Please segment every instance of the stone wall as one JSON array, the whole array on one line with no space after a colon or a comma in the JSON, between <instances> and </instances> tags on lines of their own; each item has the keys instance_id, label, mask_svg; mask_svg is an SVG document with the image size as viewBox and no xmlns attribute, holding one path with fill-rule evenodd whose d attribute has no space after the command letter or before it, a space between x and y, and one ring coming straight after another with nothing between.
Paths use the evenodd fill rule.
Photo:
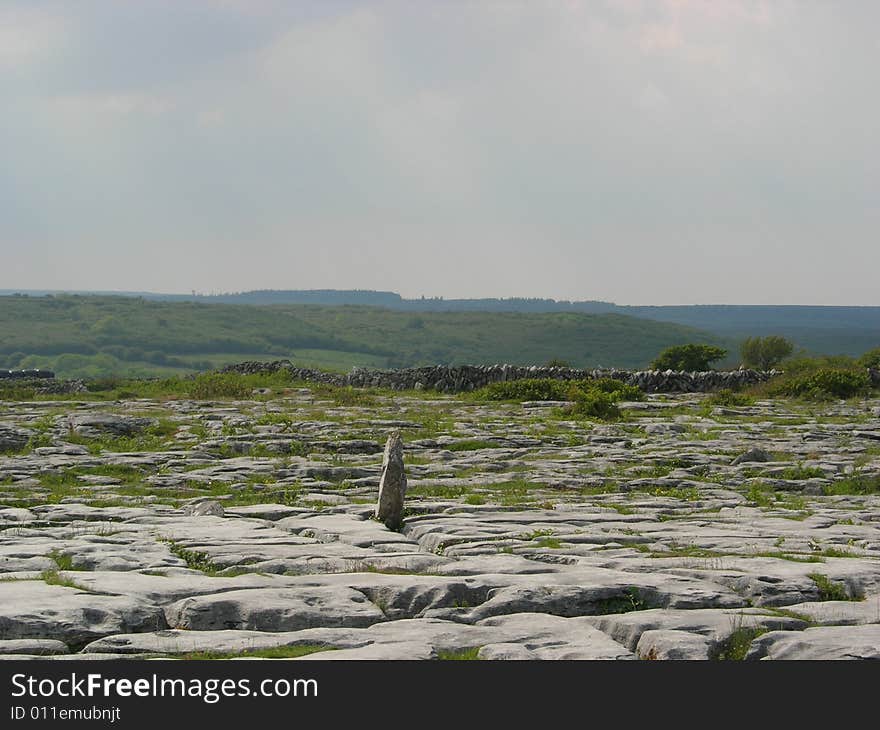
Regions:
<instances>
[{"instance_id":1,"label":"stone wall","mask_svg":"<svg viewBox=\"0 0 880 730\"><path fill-rule=\"evenodd\" d=\"M0 379L53 379L55 376L54 372L47 370L32 369L26 370L6 370L0 369Z\"/></svg>"},{"instance_id":2,"label":"stone wall","mask_svg":"<svg viewBox=\"0 0 880 730\"><path fill-rule=\"evenodd\" d=\"M311 369L297 368L287 360L268 363L246 362L228 366L222 371L248 374L273 372L283 369L288 370L294 378L312 382L321 382L343 386L388 388L393 390L422 389L448 393L470 391L492 383L529 378L548 378L566 380L613 378L639 387L646 392L708 392L726 388L735 389L752 385L765 381L779 373L775 371L764 372L748 370L695 372L653 371L631 371L611 369L593 370L551 367L499 365L483 366L435 366L394 370L378 370L355 368L346 375L333 374Z\"/></svg>"}]
</instances>

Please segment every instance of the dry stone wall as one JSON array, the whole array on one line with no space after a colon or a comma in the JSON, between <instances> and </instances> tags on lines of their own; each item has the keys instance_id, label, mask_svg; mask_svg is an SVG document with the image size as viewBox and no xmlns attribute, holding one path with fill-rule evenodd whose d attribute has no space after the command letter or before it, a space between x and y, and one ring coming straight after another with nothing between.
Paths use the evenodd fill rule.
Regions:
<instances>
[{"instance_id":1,"label":"dry stone wall","mask_svg":"<svg viewBox=\"0 0 880 730\"><path fill-rule=\"evenodd\" d=\"M246 374L274 372L283 369L289 371L293 377L312 382L321 382L343 386L388 388L394 390L424 389L447 393L464 392L483 387L491 383L530 378L548 378L564 380L611 378L639 387L646 392L665 392L674 393L709 392L726 388L735 389L763 382L778 374L775 370L765 372L753 370L691 372L661 371L657 370L633 371L610 369L582 369L533 366L489 365L435 366L394 370L379 370L356 368L346 374L332 374L313 369L297 368L287 360L268 362L246 362L225 367L222 372L236 372Z\"/></svg>"}]
</instances>

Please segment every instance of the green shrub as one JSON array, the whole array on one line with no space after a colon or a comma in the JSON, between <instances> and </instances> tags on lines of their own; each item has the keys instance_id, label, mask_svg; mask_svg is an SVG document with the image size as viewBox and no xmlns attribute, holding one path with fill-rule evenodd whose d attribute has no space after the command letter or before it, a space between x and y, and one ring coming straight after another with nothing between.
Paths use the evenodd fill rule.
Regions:
<instances>
[{"instance_id":1,"label":"green shrub","mask_svg":"<svg viewBox=\"0 0 880 730\"><path fill-rule=\"evenodd\" d=\"M578 395L573 404L565 409L565 413L570 416L593 418L604 420L614 420L620 417L620 409L616 406L614 396L600 391L588 391Z\"/></svg>"},{"instance_id":2,"label":"green shrub","mask_svg":"<svg viewBox=\"0 0 880 730\"><path fill-rule=\"evenodd\" d=\"M771 389L772 394L804 398L811 400L826 400L836 398L843 399L865 394L870 391L871 383L867 373L862 371L842 369L823 368L812 372L787 376L774 384Z\"/></svg>"},{"instance_id":3,"label":"green shrub","mask_svg":"<svg viewBox=\"0 0 880 730\"><path fill-rule=\"evenodd\" d=\"M754 401L751 397L733 391L729 389L722 389L709 396L706 400L707 404L716 406L735 407L752 405Z\"/></svg>"},{"instance_id":4,"label":"green shrub","mask_svg":"<svg viewBox=\"0 0 880 730\"><path fill-rule=\"evenodd\" d=\"M823 489L823 493L827 495L866 495L880 493L880 474L853 473L854 474L834 482Z\"/></svg>"},{"instance_id":5,"label":"green shrub","mask_svg":"<svg viewBox=\"0 0 880 730\"><path fill-rule=\"evenodd\" d=\"M778 478L789 480L803 480L813 478L824 478L826 473L817 467L807 467L799 464L796 466L786 468L777 475Z\"/></svg>"},{"instance_id":6,"label":"green shrub","mask_svg":"<svg viewBox=\"0 0 880 730\"><path fill-rule=\"evenodd\" d=\"M794 349L793 343L781 336L771 335L772 336L748 338L741 344L740 351L743 363L747 367L763 370L769 370L773 368L792 353Z\"/></svg>"},{"instance_id":7,"label":"green shrub","mask_svg":"<svg viewBox=\"0 0 880 730\"><path fill-rule=\"evenodd\" d=\"M782 365L786 375L802 375L812 373L824 369L860 370L860 366L854 358L846 355L825 355L813 357L799 357L786 360Z\"/></svg>"},{"instance_id":8,"label":"green shrub","mask_svg":"<svg viewBox=\"0 0 880 730\"><path fill-rule=\"evenodd\" d=\"M690 371L706 371L711 369L711 363L719 360L726 356L727 350L716 346L697 344L686 344L667 348L652 362L651 367L657 370Z\"/></svg>"},{"instance_id":9,"label":"green shrub","mask_svg":"<svg viewBox=\"0 0 880 730\"><path fill-rule=\"evenodd\" d=\"M615 400L640 401L645 399L645 393L637 386L628 385L620 380L610 378L601 378L592 380L576 381L578 385L583 391L595 390L615 396Z\"/></svg>"},{"instance_id":10,"label":"green shrub","mask_svg":"<svg viewBox=\"0 0 880 730\"><path fill-rule=\"evenodd\" d=\"M859 357L857 361L858 365L867 368L880 369L880 347L870 350Z\"/></svg>"},{"instance_id":11,"label":"green shrub","mask_svg":"<svg viewBox=\"0 0 880 730\"><path fill-rule=\"evenodd\" d=\"M546 378L544 379L526 379L493 383L475 392L475 396L481 399L495 401L503 401L507 400L518 401L543 400L560 401L568 399L569 382Z\"/></svg>"},{"instance_id":12,"label":"green shrub","mask_svg":"<svg viewBox=\"0 0 880 730\"><path fill-rule=\"evenodd\" d=\"M474 396L479 399L497 401L521 401L535 400L558 401L576 401L584 395L595 393L605 394L611 397L613 401L626 400L644 400L645 394L636 386L630 386L618 380L609 378L563 381L548 378L543 379L525 379L491 384L475 392Z\"/></svg>"}]
</instances>

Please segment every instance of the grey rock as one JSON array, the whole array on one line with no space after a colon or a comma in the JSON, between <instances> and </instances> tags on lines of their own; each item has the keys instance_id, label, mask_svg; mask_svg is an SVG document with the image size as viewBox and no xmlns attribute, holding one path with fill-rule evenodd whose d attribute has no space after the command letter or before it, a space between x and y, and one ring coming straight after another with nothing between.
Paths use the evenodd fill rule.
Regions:
<instances>
[{"instance_id":1,"label":"grey rock","mask_svg":"<svg viewBox=\"0 0 880 730\"><path fill-rule=\"evenodd\" d=\"M535 660L538 658L535 652L520 644L512 642L502 642L500 643L488 644L481 647L478 652L478 658L482 660Z\"/></svg>"},{"instance_id":2,"label":"grey rock","mask_svg":"<svg viewBox=\"0 0 880 730\"><path fill-rule=\"evenodd\" d=\"M364 627L386 619L382 610L367 599L364 594L347 587L302 587L294 589L255 589L188 598L168 606L165 610L169 627L199 631L229 629L268 631L288 631L316 627Z\"/></svg>"},{"instance_id":3,"label":"grey rock","mask_svg":"<svg viewBox=\"0 0 880 730\"><path fill-rule=\"evenodd\" d=\"M724 610L708 609L687 611L679 610L651 610L587 618L588 622L628 648L636 650L644 633L658 630L684 632L704 637L710 641L711 646L717 646L740 628L785 629L801 630L809 624L801 620L782 616L769 615L757 609ZM646 641L645 650L650 646L651 636Z\"/></svg>"},{"instance_id":4,"label":"grey rock","mask_svg":"<svg viewBox=\"0 0 880 730\"><path fill-rule=\"evenodd\" d=\"M172 655L205 652L239 654L262 649L302 645L325 645L336 648L355 648L369 644L369 639L350 629L320 628L286 632L231 630L209 630L195 631L172 629L154 632L131 634L120 634L99 639L85 646L82 653L139 654L163 654Z\"/></svg>"},{"instance_id":5,"label":"grey rock","mask_svg":"<svg viewBox=\"0 0 880 730\"><path fill-rule=\"evenodd\" d=\"M185 514L193 516L210 516L223 517L225 513L223 506L218 502L214 500L207 500L188 505L184 510Z\"/></svg>"},{"instance_id":6,"label":"grey rock","mask_svg":"<svg viewBox=\"0 0 880 730\"><path fill-rule=\"evenodd\" d=\"M70 646L77 646L107 635L165 628L165 617L160 609L128 596L102 596L59 585L49 585L40 580L5 582L0 593L0 635L5 639L50 639L59 640Z\"/></svg>"},{"instance_id":7,"label":"grey rock","mask_svg":"<svg viewBox=\"0 0 880 730\"><path fill-rule=\"evenodd\" d=\"M760 636L753 640L746 656L747 660L761 659L816 660L880 659L880 625L866 625L864 626L828 627L809 628L803 631L774 631Z\"/></svg>"},{"instance_id":8,"label":"grey rock","mask_svg":"<svg viewBox=\"0 0 880 730\"><path fill-rule=\"evenodd\" d=\"M107 413L90 413L92 414L75 415L68 417L68 424L71 429L84 436L91 437L97 437L108 434L119 437L128 437L140 434L148 427L155 423L154 419L118 415Z\"/></svg>"},{"instance_id":9,"label":"grey rock","mask_svg":"<svg viewBox=\"0 0 880 730\"><path fill-rule=\"evenodd\" d=\"M361 647L332 651L318 652L299 657L296 661L333 661L356 660L375 660L379 661L400 660L427 660L437 658L437 653L430 644L419 641L401 641L384 644L372 644Z\"/></svg>"},{"instance_id":10,"label":"grey rock","mask_svg":"<svg viewBox=\"0 0 880 730\"><path fill-rule=\"evenodd\" d=\"M30 431L18 428L5 424L0 424L0 454L7 452L18 451L24 448L27 444L32 434Z\"/></svg>"},{"instance_id":11,"label":"grey rock","mask_svg":"<svg viewBox=\"0 0 880 730\"><path fill-rule=\"evenodd\" d=\"M67 654L69 651L67 645L60 641L53 639L14 639L4 640L0 639L0 655L15 655L19 654L36 655L52 655Z\"/></svg>"},{"instance_id":12,"label":"grey rock","mask_svg":"<svg viewBox=\"0 0 880 730\"><path fill-rule=\"evenodd\" d=\"M403 455L403 443L398 432L393 432L387 439L383 458L382 471L379 487L379 496L374 518L384 523L390 529L396 529L402 524L405 494L407 486Z\"/></svg>"},{"instance_id":13,"label":"grey rock","mask_svg":"<svg viewBox=\"0 0 880 730\"><path fill-rule=\"evenodd\" d=\"M731 461L731 465L738 465L742 463L758 462L761 463L769 462L773 460L773 458L771 454L765 450L757 447L754 447L739 455Z\"/></svg>"},{"instance_id":14,"label":"grey rock","mask_svg":"<svg viewBox=\"0 0 880 730\"><path fill-rule=\"evenodd\" d=\"M636 646L635 652L640 659L669 660L705 660L710 658L713 642L708 638L698 634L677 630L649 630L643 632Z\"/></svg>"}]
</instances>

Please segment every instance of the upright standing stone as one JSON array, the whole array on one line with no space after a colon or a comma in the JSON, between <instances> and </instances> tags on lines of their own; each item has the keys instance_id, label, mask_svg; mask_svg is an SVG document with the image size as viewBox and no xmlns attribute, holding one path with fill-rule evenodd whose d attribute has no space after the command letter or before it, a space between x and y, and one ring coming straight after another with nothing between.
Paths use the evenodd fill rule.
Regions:
<instances>
[{"instance_id":1,"label":"upright standing stone","mask_svg":"<svg viewBox=\"0 0 880 730\"><path fill-rule=\"evenodd\" d=\"M381 521L390 529L398 529L402 523L404 500L406 489L406 480L403 457L403 444L399 432L395 431L389 435L385 448L379 491L378 501L375 513L375 518Z\"/></svg>"}]
</instances>

